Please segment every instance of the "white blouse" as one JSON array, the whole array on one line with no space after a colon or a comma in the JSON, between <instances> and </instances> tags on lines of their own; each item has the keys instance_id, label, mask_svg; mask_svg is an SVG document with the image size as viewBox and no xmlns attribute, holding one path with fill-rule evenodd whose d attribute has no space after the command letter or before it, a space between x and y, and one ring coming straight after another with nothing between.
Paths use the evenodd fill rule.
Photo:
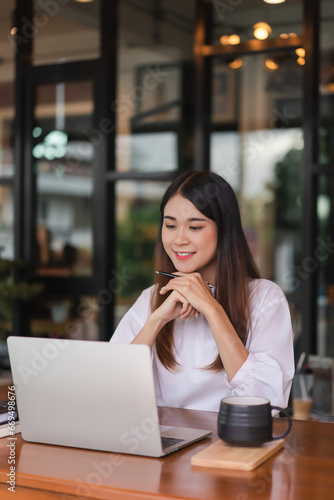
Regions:
<instances>
[{"instance_id":1,"label":"white blouse","mask_svg":"<svg viewBox=\"0 0 334 500\"><path fill-rule=\"evenodd\" d=\"M229 380L224 370L218 373L202 369L216 359L218 351L213 335L204 315L200 314L198 318L192 317L188 320L175 320L174 336L175 344L175 359L181 365L171 372L164 367L159 360L154 345L152 349L153 370L156 390L157 405L212 411L219 411L220 399L230 396L255 396L267 398L271 404L283 408L287 406L294 370L293 334L289 309L285 295L278 285L266 279L258 279L250 282L250 301L252 330L249 334L246 347L250 355L233 378ZM143 327L151 311L150 301L154 286L144 291L120 322L111 339L115 343L131 343Z\"/></svg>"}]
</instances>

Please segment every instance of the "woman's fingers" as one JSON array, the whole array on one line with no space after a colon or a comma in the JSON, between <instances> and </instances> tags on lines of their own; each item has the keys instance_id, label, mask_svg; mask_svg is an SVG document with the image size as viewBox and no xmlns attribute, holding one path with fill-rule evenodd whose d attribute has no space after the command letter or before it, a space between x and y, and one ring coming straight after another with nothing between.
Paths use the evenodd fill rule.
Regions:
<instances>
[{"instance_id":1,"label":"woman's fingers","mask_svg":"<svg viewBox=\"0 0 334 500\"><path fill-rule=\"evenodd\" d=\"M193 316L198 317L198 311L192 306L188 303L184 303L182 308L180 312L180 319L182 320L186 319L188 320Z\"/></svg>"},{"instance_id":2,"label":"woman's fingers","mask_svg":"<svg viewBox=\"0 0 334 500\"><path fill-rule=\"evenodd\" d=\"M174 290L170 296L167 300L168 301L169 300L173 302L176 314L181 320L188 319L189 319L194 315L197 313L197 318L198 316L198 312L181 293L175 290Z\"/></svg>"},{"instance_id":3,"label":"woman's fingers","mask_svg":"<svg viewBox=\"0 0 334 500\"><path fill-rule=\"evenodd\" d=\"M160 294L163 295L172 290L175 292L178 291L192 306L196 310L204 314L206 313L207 305L213 304L216 299L213 297L212 292L208 285L199 273L191 273L193 274L182 275L170 280L167 284L160 289Z\"/></svg>"},{"instance_id":4,"label":"woman's fingers","mask_svg":"<svg viewBox=\"0 0 334 500\"><path fill-rule=\"evenodd\" d=\"M167 322L178 317L182 320L189 320L192 316L199 317L199 311L193 307L187 299L177 290L173 290L171 294L167 298L161 305L157 311L161 319L165 322Z\"/></svg>"},{"instance_id":5,"label":"woman's fingers","mask_svg":"<svg viewBox=\"0 0 334 500\"><path fill-rule=\"evenodd\" d=\"M179 316L180 316L180 319L183 319L188 316L191 311L192 307L186 299L180 294L178 294L178 298L182 304L182 305Z\"/></svg>"}]
</instances>

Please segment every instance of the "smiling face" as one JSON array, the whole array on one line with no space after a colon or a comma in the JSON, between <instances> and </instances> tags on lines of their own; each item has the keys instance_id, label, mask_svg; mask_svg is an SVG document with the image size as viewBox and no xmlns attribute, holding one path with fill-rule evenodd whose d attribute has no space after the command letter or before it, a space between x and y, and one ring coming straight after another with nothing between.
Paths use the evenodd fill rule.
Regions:
<instances>
[{"instance_id":1,"label":"smiling face","mask_svg":"<svg viewBox=\"0 0 334 500\"><path fill-rule=\"evenodd\" d=\"M185 273L200 272L203 278L211 283L215 280L215 259L217 244L217 227L214 221L206 217L187 199L176 193L167 203L164 210L163 224L161 237L164 248L177 270Z\"/></svg>"}]
</instances>

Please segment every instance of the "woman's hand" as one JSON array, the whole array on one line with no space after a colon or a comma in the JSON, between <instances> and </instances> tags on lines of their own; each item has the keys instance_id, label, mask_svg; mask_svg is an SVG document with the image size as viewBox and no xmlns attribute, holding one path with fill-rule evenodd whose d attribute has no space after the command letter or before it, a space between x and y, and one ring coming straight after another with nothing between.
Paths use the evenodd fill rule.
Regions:
<instances>
[{"instance_id":1,"label":"woman's hand","mask_svg":"<svg viewBox=\"0 0 334 500\"><path fill-rule=\"evenodd\" d=\"M209 305L213 306L218 305L217 301L214 298L208 285L199 273L192 273L190 274L180 274L176 277L168 282L168 284L161 288L160 293L164 294L171 290L174 292L178 292L181 297L189 303L189 304L197 313L196 317L198 317L198 311L206 315Z\"/></svg>"},{"instance_id":2,"label":"woman's hand","mask_svg":"<svg viewBox=\"0 0 334 500\"><path fill-rule=\"evenodd\" d=\"M164 324L170 321L179 317L181 320L190 319L194 315L198 318L199 313L189 302L183 295L176 290L173 290L171 294L167 298L153 314Z\"/></svg>"},{"instance_id":3,"label":"woman's hand","mask_svg":"<svg viewBox=\"0 0 334 500\"><path fill-rule=\"evenodd\" d=\"M182 320L189 319L193 316L198 317L199 313L182 294L177 290L173 290L162 304L150 314L143 328L135 338L132 343L145 344L152 347L157 336L162 327L167 323L179 317ZM166 289L163 293L167 293ZM167 287L163 287L164 290Z\"/></svg>"},{"instance_id":4,"label":"woman's hand","mask_svg":"<svg viewBox=\"0 0 334 500\"><path fill-rule=\"evenodd\" d=\"M238 336L237 333L223 308L213 296L208 285L199 273L183 274L179 273L175 278L170 280L167 285L161 288L160 293L164 294L173 289L172 295L177 291L183 299L193 308L204 315L209 324L228 378L231 380L246 360L248 356L248 352Z\"/></svg>"}]
</instances>

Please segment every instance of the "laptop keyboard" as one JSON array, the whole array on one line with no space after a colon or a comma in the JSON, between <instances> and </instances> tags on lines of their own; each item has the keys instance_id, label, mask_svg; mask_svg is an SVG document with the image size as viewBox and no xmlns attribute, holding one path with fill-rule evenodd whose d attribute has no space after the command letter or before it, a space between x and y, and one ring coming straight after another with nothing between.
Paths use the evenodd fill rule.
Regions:
<instances>
[{"instance_id":1,"label":"laptop keyboard","mask_svg":"<svg viewBox=\"0 0 334 500\"><path fill-rule=\"evenodd\" d=\"M164 449L168 447L178 443L184 441L184 439L181 439L169 437L161 436L161 438L162 448Z\"/></svg>"}]
</instances>

